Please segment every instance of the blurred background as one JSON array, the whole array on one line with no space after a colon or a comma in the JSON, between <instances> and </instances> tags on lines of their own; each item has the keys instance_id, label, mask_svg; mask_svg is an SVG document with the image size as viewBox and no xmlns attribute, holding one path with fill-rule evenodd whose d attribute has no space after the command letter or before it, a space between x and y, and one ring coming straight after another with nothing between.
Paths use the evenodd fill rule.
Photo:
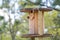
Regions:
<instances>
[{"instance_id":1,"label":"blurred background","mask_svg":"<svg viewBox=\"0 0 60 40\"><path fill-rule=\"evenodd\" d=\"M23 38L22 39L20 35L25 34L27 34L29 30L28 22L27 15L28 17L28 13L20 12L20 9L25 8L39 8L44 6L44 7L48 8L52 8L53 10L49 12L45 12L44 16L45 26L45 30L44 28L45 33L49 33L53 35L53 37L44 38L44 40L60 40L60 0L0 0L0 40L31 40L28 38L29 39ZM38 39L37 38L37 40L38 40Z\"/></svg>"}]
</instances>

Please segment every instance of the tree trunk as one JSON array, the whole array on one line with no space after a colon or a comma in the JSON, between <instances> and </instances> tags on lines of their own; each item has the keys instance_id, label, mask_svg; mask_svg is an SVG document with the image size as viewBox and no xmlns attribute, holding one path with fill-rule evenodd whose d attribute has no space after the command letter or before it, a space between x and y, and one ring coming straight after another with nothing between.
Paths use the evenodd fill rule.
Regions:
<instances>
[{"instance_id":1,"label":"tree trunk","mask_svg":"<svg viewBox=\"0 0 60 40\"><path fill-rule=\"evenodd\" d=\"M15 34L11 34L11 36L12 40L17 40L15 38Z\"/></svg>"},{"instance_id":2,"label":"tree trunk","mask_svg":"<svg viewBox=\"0 0 60 40\"><path fill-rule=\"evenodd\" d=\"M15 40L15 37L12 37L12 40Z\"/></svg>"},{"instance_id":3,"label":"tree trunk","mask_svg":"<svg viewBox=\"0 0 60 40\"><path fill-rule=\"evenodd\" d=\"M2 40L2 34L0 32L0 40Z\"/></svg>"}]
</instances>

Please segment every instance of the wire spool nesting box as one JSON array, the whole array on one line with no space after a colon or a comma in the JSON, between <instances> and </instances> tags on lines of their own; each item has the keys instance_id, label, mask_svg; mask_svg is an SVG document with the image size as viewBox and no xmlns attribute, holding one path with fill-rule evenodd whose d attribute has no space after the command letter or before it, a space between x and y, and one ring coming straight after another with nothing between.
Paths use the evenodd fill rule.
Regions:
<instances>
[{"instance_id":1,"label":"wire spool nesting box","mask_svg":"<svg viewBox=\"0 0 60 40\"><path fill-rule=\"evenodd\" d=\"M23 37L28 37L32 38L32 40L36 37L41 37L52 36L49 34L44 34L44 25L45 27L44 22L44 12L48 12L53 10L50 8L25 8L20 10L22 12L28 12L29 14L28 18L29 20L29 34L23 35ZM33 37L34 37L34 38L33 39Z\"/></svg>"}]
</instances>

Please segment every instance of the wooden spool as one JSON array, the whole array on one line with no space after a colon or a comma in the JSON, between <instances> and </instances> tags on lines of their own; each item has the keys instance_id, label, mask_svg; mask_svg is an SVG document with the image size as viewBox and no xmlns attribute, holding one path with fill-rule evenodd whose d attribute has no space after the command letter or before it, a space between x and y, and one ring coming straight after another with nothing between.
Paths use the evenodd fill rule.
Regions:
<instances>
[{"instance_id":1,"label":"wooden spool","mask_svg":"<svg viewBox=\"0 0 60 40\"><path fill-rule=\"evenodd\" d=\"M38 37L43 37L52 36L49 34L44 34L44 12L48 12L53 10L50 8L25 8L20 10L22 12L28 12L29 14L28 18L29 20L29 34L23 35L23 37L29 37L33 40L36 40L33 38Z\"/></svg>"}]
</instances>

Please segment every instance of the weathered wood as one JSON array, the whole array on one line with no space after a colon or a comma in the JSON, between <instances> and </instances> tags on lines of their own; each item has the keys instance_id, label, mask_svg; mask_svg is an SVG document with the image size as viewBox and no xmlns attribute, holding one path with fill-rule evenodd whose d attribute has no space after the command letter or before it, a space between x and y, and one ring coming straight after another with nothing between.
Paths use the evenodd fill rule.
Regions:
<instances>
[{"instance_id":1,"label":"weathered wood","mask_svg":"<svg viewBox=\"0 0 60 40\"><path fill-rule=\"evenodd\" d=\"M41 12L43 11L39 11L38 16L38 27L39 29L38 30L40 35L43 35L44 33L44 13Z\"/></svg>"},{"instance_id":2,"label":"weathered wood","mask_svg":"<svg viewBox=\"0 0 60 40\"><path fill-rule=\"evenodd\" d=\"M29 34L40 34L40 35L43 35L44 34L44 13L41 12L41 11L39 13L37 12L36 14L35 12L29 13ZM40 28L38 29L38 28ZM39 30L39 31L38 30ZM38 33L39 32L39 33Z\"/></svg>"},{"instance_id":3,"label":"weathered wood","mask_svg":"<svg viewBox=\"0 0 60 40\"><path fill-rule=\"evenodd\" d=\"M51 8L25 8L20 10L21 12L28 12L29 13L29 17L28 18L29 18L29 34L40 34L40 35L43 35L44 34L44 13L41 13L46 11L51 11L52 10ZM37 12L40 11L40 13ZM40 28L38 29L38 28ZM39 30L39 31L38 31Z\"/></svg>"},{"instance_id":4,"label":"weathered wood","mask_svg":"<svg viewBox=\"0 0 60 40\"><path fill-rule=\"evenodd\" d=\"M35 25L33 17L34 15L35 17L34 13L29 13L29 34L34 34L34 29Z\"/></svg>"},{"instance_id":5,"label":"weathered wood","mask_svg":"<svg viewBox=\"0 0 60 40\"><path fill-rule=\"evenodd\" d=\"M33 13L29 13L29 34L38 34L38 13L34 13L33 11Z\"/></svg>"},{"instance_id":6,"label":"weathered wood","mask_svg":"<svg viewBox=\"0 0 60 40\"><path fill-rule=\"evenodd\" d=\"M38 13L35 13L35 22L34 20L35 25L34 30L35 34L38 34Z\"/></svg>"},{"instance_id":7,"label":"weathered wood","mask_svg":"<svg viewBox=\"0 0 60 40\"><path fill-rule=\"evenodd\" d=\"M21 35L21 37L26 38L30 38L35 37L33 38L37 37L39 38L42 37L52 37L52 35L50 34L45 34L41 35L37 34L23 34L25 35Z\"/></svg>"},{"instance_id":8,"label":"weathered wood","mask_svg":"<svg viewBox=\"0 0 60 40\"><path fill-rule=\"evenodd\" d=\"M39 11L47 11L45 12L49 11L53 11L52 10L51 8L26 8L19 10L22 12L28 12L28 13L33 11L33 9L35 13Z\"/></svg>"},{"instance_id":9,"label":"weathered wood","mask_svg":"<svg viewBox=\"0 0 60 40\"><path fill-rule=\"evenodd\" d=\"M35 37L39 37L39 40L44 40L41 38L45 37L49 37L53 35L49 34L44 34L44 25L45 27L44 22L44 12L47 11L45 12L49 11L53 11L52 10L51 8L26 8L19 10L22 12L28 12L29 14L28 18L29 20L29 34L23 35L21 36L27 38L31 38L31 40L35 40Z\"/></svg>"}]
</instances>

